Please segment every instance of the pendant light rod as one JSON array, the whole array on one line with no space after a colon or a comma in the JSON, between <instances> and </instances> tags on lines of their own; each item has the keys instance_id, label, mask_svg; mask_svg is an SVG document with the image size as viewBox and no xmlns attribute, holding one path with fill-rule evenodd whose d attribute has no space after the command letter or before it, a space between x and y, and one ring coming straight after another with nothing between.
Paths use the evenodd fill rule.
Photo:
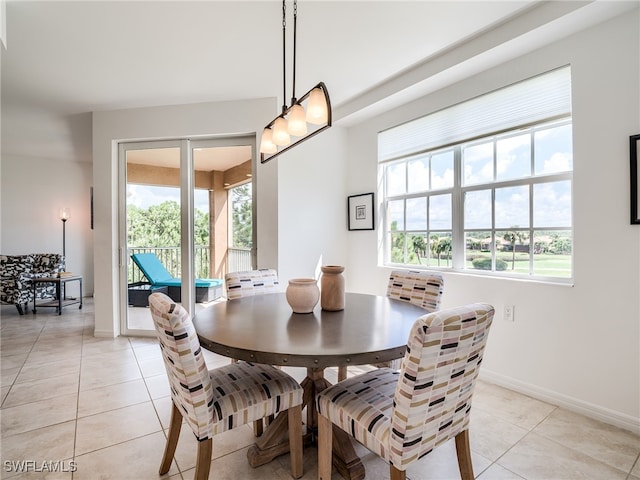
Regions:
<instances>
[{"instance_id":1,"label":"pendant light rod","mask_svg":"<svg viewBox=\"0 0 640 480\"><path fill-rule=\"evenodd\" d=\"M294 0L293 4L294 14L293 16L294 20L293 29L293 68L292 75L293 79L292 86L292 92L291 107L297 102L295 90L296 78L296 49L297 41L296 43L297 33L297 0Z\"/></svg>"},{"instance_id":2,"label":"pendant light rod","mask_svg":"<svg viewBox=\"0 0 640 480\"><path fill-rule=\"evenodd\" d=\"M287 109L286 100L286 37L286 0L283 0L282 9L282 25L283 47L283 60L282 64L283 68L283 98L282 113L284 114ZM294 70L295 73L295 67Z\"/></svg>"},{"instance_id":3,"label":"pendant light rod","mask_svg":"<svg viewBox=\"0 0 640 480\"><path fill-rule=\"evenodd\" d=\"M261 163L265 163L298 144L314 136L331 126L332 120L331 104L328 91L324 83L320 82L300 98L296 98L296 65L297 43L297 0L293 0L293 53L292 90L291 105L286 105L286 0L282 0L283 73L283 99L282 112L264 127L260 144Z\"/></svg>"}]
</instances>

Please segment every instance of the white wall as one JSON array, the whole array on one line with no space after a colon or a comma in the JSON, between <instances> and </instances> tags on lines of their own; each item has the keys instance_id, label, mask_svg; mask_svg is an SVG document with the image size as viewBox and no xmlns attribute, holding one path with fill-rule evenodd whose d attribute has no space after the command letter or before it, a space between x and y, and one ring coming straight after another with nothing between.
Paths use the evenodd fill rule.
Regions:
<instances>
[{"instance_id":1,"label":"white wall","mask_svg":"<svg viewBox=\"0 0 640 480\"><path fill-rule=\"evenodd\" d=\"M282 289L286 288L289 279L300 277L319 277L321 265L346 265L347 259L346 183L345 166L348 162L345 143L346 138L344 129L334 126L277 158L279 177L278 200L278 236L279 260L278 271ZM350 272L345 270L344 276L348 279Z\"/></svg>"},{"instance_id":2,"label":"white wall","mask_svg":"<svg viewBox=\"0 0 640 480\"><path fill-rule=\"evenodd\" d=\"M180 138L190 138L201 136L243 134L261 131L267 119L272 118L277 110L275 98L229 102L217 102L100 112L93 113L93 162L95 225L95 332L95 336L118 336L120 329L120 308L118 241L118 174L117 141L132 140ZM277 265L277 223L272 219L277 219L277 164L272 162L254 169L258 207L258 243L257 247L258 265Z\"/></svg>"},{"instance_id":3,"label":"white wall","mask_svg":"<svg viewBox=\"0 0 640 480\"><path fill-rule=\"evenodd\" d=\"M571 64L574 144L574 286L562 286L523 281L483 278L459 274L446 274L443 308L484 300L497 308L482 374L497 382L633 430L640 431L640 226L629 225L629 136L640 132L640 63L639 14L636 10L427 96L414 103L383 114L348 130L348 175L347 190L349 194L377 191L376 136L378 131L423 115L482 93L565 64ZM380 227L374 232L351 232L348 236L347 288L352 291L384 293L389 270L376 264ZM515 304L515 323L504 322L502 312L505 304Z\"/></svg>"},{"instance_id":4,"label":"white wall","mask_svg":"<svg viewBox=\"0 0 640 480\"><path fill-rule=\"evenodd\" d=\"M0 249L1 254L52 253L62 253L62 223L59 217L59 209L65 207L71 208L71 217L66 224L66 269L83 276L83 296L91 296L93 292L93 232L90 227L90 188L92 184L91 163L47 159L41 158L3 156L2 161L1 213L2 223ZM69 284L69 295L77 295L77 283L73 282Z\"/></svg>"}]
</instances>

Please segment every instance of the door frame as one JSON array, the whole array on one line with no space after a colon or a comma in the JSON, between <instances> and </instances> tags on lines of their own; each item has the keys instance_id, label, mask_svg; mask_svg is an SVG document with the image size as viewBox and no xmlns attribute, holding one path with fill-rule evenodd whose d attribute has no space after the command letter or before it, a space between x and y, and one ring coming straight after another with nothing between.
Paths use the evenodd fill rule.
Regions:
<instances>
[{"instance_id":1,"label":"door frame","mask_svg":"<svg viewBox=\"0 0 640 480\"><path fill-rule=\"evenodd\" d=\"M181 304L191 315L195 314L195 283L194 260L195 255L194 236L194 187L195 189L193 150L199 148L234 146L247 146L251 147L252 184L252 234L253 238L252 263L256 264L257 227L256 174L256 135L243 134L207 137L145 141L123 141L118 143L118 240L119 250L118 254L119 284L120 298L125 300L120 304L120 334L127 336L155 336L154 330L129 328L128 315L128 283L127 206L127 169L126 152L132 150L163 148L180 148L180 197L181 249L180 247L182 277L191 281L182 282L181 297Z\"/></svg>"}]
</instances>

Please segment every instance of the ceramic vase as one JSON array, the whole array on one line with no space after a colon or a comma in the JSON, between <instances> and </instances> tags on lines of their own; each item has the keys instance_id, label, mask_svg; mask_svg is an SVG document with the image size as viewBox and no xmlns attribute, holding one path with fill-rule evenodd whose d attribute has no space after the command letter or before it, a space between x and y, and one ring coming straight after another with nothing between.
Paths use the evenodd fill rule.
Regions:
<instances>
[{"instance_id":1,"label":"ceramic vase","mask_svg":"<svg viewBox=\"0 0 640 480\"><path fill-rule=\"evenodd\" d=\"M345 281L343 276L344 266L329 265L320 267L322 271L321 284L321 309L329 311L339 311L344 309L345 303Z\"/></svg>"},{"instance_id":2,"label":"ceramic vase","mask_svg":"<svg viewBox=\"0 0 640 480\"><path fill-rule=\"evenodd\" d=\"M294 313L311 313L318 301L320 296L319 288L315 279L311 278L297 278L295 279L291 279L286 290L286 298Z\"/></svg>"}]
</instances>

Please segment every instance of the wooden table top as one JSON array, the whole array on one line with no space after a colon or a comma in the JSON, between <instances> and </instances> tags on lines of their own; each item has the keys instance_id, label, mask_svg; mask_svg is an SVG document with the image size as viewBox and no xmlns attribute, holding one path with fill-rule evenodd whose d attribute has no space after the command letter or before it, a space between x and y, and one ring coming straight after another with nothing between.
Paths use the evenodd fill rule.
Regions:
<instances>
[{"instance_id":1,"label":"wooden table top","mask_svg":"<svg viewBox=\"0 0 640 480\"><path fill-rule=\"evenodd\" d=\"M424 309L410 303L391 299L385 296L349 293L345 297L345 309L337 312L322 311L319 303L311 314L297 314L292 312L283 292L242 298L215 304L197 313L193 321L202 346L210 351L233 358L260 363L315 368L356 365L389 361L403 356L411 327L417 318L427 313Z\"/></svg>"}]
</instances>

